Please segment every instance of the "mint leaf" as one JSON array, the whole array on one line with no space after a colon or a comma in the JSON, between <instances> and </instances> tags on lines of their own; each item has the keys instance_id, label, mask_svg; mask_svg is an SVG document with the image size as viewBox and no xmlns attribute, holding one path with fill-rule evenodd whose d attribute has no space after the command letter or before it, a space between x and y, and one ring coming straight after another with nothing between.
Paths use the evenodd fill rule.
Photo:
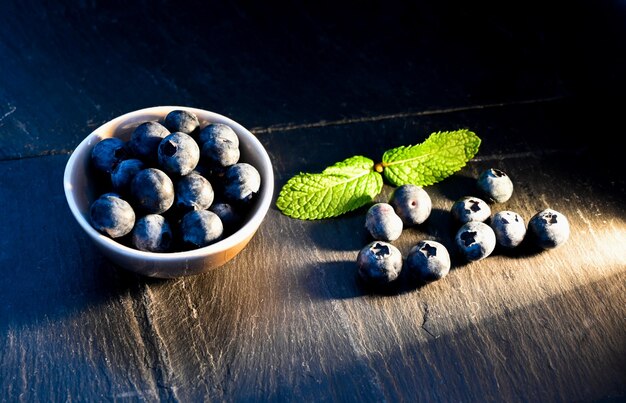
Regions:
<instances>
[{"instance_id":1,"label":"mint leaf","mask_svg":"<svg viewBox=\"0 0 626 403\"><path fill-rule=\"evenodd\" d=\"M460 130L432 133L423 143L411 146L403 146L386 151L382 159L383 175L392 185L399 186L406 184L414 184L420 186L425 186L437 183L461 169L477 152L482 141L474 132L464 129Z\"/></svg>"},{"instance_id":2,"label":"mint leaf","mask_svg":"<svg viewBox=\"0 0 626 403\"><path fill-rule=\"evenodd\" d=\"M371 159L361 156L355 156L333 165L318 174L301 173L288 180L281 190L276 203L277 207L288 217L303 219L317 219L334 217L356 209L372 201L382 191L383 179L381 172L390 184L397 186L408 184L427 186L438 182L458 171L477 154L481 140L475 133L465 129L455 131L437 132L433 133L421 144L394 148L384 153L382 162L375 164Z\"/></svg>"},{"instance_id":3,"label":"mint leaf","mask_svg":"<svg viewBox=\"0 0 626 403\"><path fill-rule=\"evenodd\" d=\"M327 168L321 173L316 174L306 173L301 173L288 180L281 190L276 203L277 207L286 215L293 218L306 219L317 219L334 217L356 209L370 202L381 192L383 184L382 176L377 172L373 170L374 164L372 160L362 156L354 156Z\"/></svg>"}]
</instances>

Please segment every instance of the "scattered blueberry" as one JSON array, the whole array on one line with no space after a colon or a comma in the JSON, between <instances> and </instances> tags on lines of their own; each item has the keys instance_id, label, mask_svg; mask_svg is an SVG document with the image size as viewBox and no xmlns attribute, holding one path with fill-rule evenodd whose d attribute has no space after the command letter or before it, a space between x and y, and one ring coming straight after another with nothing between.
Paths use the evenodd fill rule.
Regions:
<instances>
[{"instance_id":1,"label":"scattered blueberry","mask_svg":"<svg viewBox=\"0 0 626 403\"><path fill-rule=\"evenodd\" d=\"M509 176L501 170L493 168L489 168L482 172L479 176L477 181L477 185L480 190L485 196L489 200L496 203L503 203L509 200L513 192L513 184Z\"/></svg>"},{"instance_id":2,"label":"scattered blueberry","mask_svg":"<svg viewBox=\"0 0 626 403\"><path fill-rule=\"evenodd\" d=\"M375 285L385 285L397 279L402 269L403 263L403 259L401 253L398 248L388 242L380 241L373 241L360 250L357 257L358 274L361 279L368 283Z\"/></svg>"},{"instance_id":3,"label":"scattered blueberry","mask_svg":"<svg viewBox=\"0 0 626 403\"><path fill-rule=\"evenodd\" d=\"M389 204L391 204L397 214L402 220L405 226L409 226L421 224L430 216L432 205L431 199L429 195L422 187L411 184L406 184L398 187L394 190L390 198Z\"/></svg>"},{"instance_id":4,"label":"scattered blueberry","mask_svg":"<svg viewBox=\"0 0 626 403\"><path fill-rule=\"evenodd\" d=\"M533 236L534 241L543 249L553 249L563 244L568 240L570 233L570 226L567 217L561 213L553 209L547 208L536 213L529 221L528 226L528 230Z\"/></svg>"},{"instance_id":5,"label":"scattered blueberry","mask_svg":"<svg viewBox=\"0 0 626 403\"><path fill-rule=\"evenodd\" d=\"M145 161L156 161L158 157L158 148L161 141L170 134L170 131L160 123L155 121L150 121L139 124L133 131L129 141L129 145L135 156Z\"/></svg>"},{"instance_id":6,"label":"scattered blueberry","mask_svg":"<svg viewBox=\"0 0 626 403\"><path fill-rule=\"evenodd\" d=\"M119 238L131 232L135 223L135 213L131 205L125 200L121 198L116 193L107 193L102 195L91 204L90 209L90 220L93 227L98 231L112 238Z\"/></svg>"},{"instance_id":7,"label":"scattered blueberry","mask_svg":"<svg viewBox=\"0 0 626 403\"><path fill-rule=\"evenodd\" d=\"M202 156L206 159L207 163L212 166L225 167L230 166L238 162L240 157L239 140L233 129L227 125L219 123L213 123L206 126L199 134L199 141L202 146Z\"/></svg>"},{"instance_id":8,"label":"scattered blueberry","mask_svg":"<svg viewBox=\"0 0 626 403\"><path fill-rule=\"evenodd\" d=\"M198 210L204 210L209 208L213 202L214 198L214 191L210 182L203 176L196 172L192 172L180 178L175 186L175 205L183 211Z\"/></svg>"},{"instance_id":9,"label":"scattered blueberry","mask_svg":"<svg viewBox=\"0 0 626 403\"><path fill-rule=\"evenodd\" d=\"M132 232L132 243L134 247L142 251L159 252L165 252L169 251L172 244L173 236L172 230L168 222L162 215L156 214L148 214L138 219Z\"/></svg>"},{"instance_id":10,"label":"scattered blueberry","mask_svg":"<svg viewBox=\"0 0 626 403\"><path fill-rule=\"evenodd\" d=\"M497 244L508 249L517 247L523 241L526 234L526 224L523 218L517 213L510 211L500 211L493 216L491 220L490 225L495 233Z\"/></svg>"},{"instance_id":11,"label":"scattered blueberry","mask_svg":"<svg viewBox=\"0 0 626 403\"><path fill-rule=\"evenodd\" d=\"M174 132L162 139L158 147L158 158L159 166L168 174L180 176L186 175L192 171L198 164L200 157L200 150L196 141L189 135L182 132Z\"/></svg>"},{"instance_id":12,"label":"scattered blueberry","mask_svg":"<svg viewBox=\"0 0 626 403\"><path fill-rule=\"evenodd\" d=\"M401 218L396 213L394 209L389 203L380 202L372 205L366 213L365 226L373 239L390 242L399 238L403 230L403 223Z\"/></svg>"},{"instance_id":13,"label":"scattered blueberry","mask_svg":"<svg viewBox=\"0 0 626 403\"><path fill-rule=\"evenodd\" d=\"M479 198L470 196L465 196L455 201L451 208L451 213L456 220L462 224L474 221L477 222L484 222L491 216L491 208L485 201Z\"/></svg>"},{"instance_id":14,"label":"scattered blueberry","mask_svg":"<svg viewBox=\"0 0 626 403\"><path fill-rule=\"evenodd\" d=\"M238 204L247 204L254 198L260 189L261 181L260 174L256 168L250 164L243 162L239 162L227 168L224 174L224 197L229 201Z\"/></svg>"},{"instance_id":15,"label":"scattered blueberry","mask_svg":"<svg viewBox=\"0 0 626 403\"><path fill-rule=\"evenodd\" d=\"M409 250L406 260L406 269L411 277L421 282L428 283L440 280L448 274L451 266L451 261L449 253L446 247L442 244L436 241L430 240L424 240L419 242Z\"/></svg>"},{"instance_id":16,"label":"scattered blueberry","mask_svg":"<svg viewBox=\"0 0 626 403\"><path fill-rule=\"evenodd\" d=\"M224 230L223 225L218 215L208 210L194 210L185 214L181 221L181 226L183 241L188 245L197 248L206 246L216 242L221 239Z\"/></svg>"},{"instance_id":17,"label":"scattered blueberry","mask_svg":"<svg viewBox=\"0 0 626 403\"><path fill-rule=\"evenodd\" d=\"M140 160L135 158L131 158L118 163L111 173L111 181L113 190L121 194L129 194L130 190L130 184L136 173L145 168L145 164Z\"/></svg>"},{"instance_id":18,"label":"scattered blueberry","mask_svg":"<svg viewBox=\"0 0 626 403\"><path fill-rule=\"evenodd\" d=\"M455 236L455 242L459 250L468 261L475 261L483 259L489 256L495 248L496 242L496 237L492 228L483 222L477 221L470 221L461 226Z\"/></svg>"},{"instance_id":19,"label":"scattered blueberry","mask_svg":"<svg viewBox=\"0 0 626 403\"><path fill-rule=\"evenodd\" d=\"M126 142L118 138L112 137L103 139L94 145L91 154L91 160L95 168L102 172L108 173L112 172L116 165L128 157L128 152L126 149Z\"/></svg>"},{"instance_id":20,"label":"scattered blueberry","mask_svg":"<svg viewBox=\"0 0 626 403\"><path fill-rule=\"evenodd\" d=\"M165 117L163 125L171 132L182 132L191 135L199 126L199 121L197 117L194 113L184 110L172 110Z\"/></svg>"},{"instance_id":21,"label":"scattered blueberry","mask_svg":"<svg viewBox=\"0 0 626 403\"><path fill-rule=\"evenodd\" d=\"M131 191L132 197L139 209L146 213L160 214L166 211L173 205L175 196L174 184L168 175L160 169L154 168L147 168L140 171L136 174L131 182Z\"/></svg>"}]
</instances>

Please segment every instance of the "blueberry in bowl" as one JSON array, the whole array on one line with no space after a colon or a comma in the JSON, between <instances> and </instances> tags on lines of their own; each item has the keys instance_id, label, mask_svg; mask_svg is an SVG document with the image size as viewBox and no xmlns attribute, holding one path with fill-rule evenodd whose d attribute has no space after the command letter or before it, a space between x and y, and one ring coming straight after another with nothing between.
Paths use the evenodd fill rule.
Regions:
<instances>
[{"instance_id":1,"label":"blueberry in bowl","mask_svg":"<svg viewBox=\"0 0 626 403\"><path fill-rule=\"evenodd\" d=\"M195 139L183 132L173 132L165 137L159 144L157 153L158 163L160 167L171 175L180 176L186 175L195 169L200 159L200 149Z\"/></svg>"},{"instance_id":2,"label":"blueberry in bowl","mask_svg":"<svg viewBox=\"0 0 626 403\"><path fill-rule=\"evenodd\" d=\"M223 265L243 250L260 227L270 207L274 189L273 167L268 153L258 139L242 125L228 117L211 111L182 106L157 106L126 113L102 125L80 142L68 159L64 174L64 191L70 211L80 226L105 256L121 267L145 276L159 278L174 278L202 273ZM236 160L216 176L202 175L202 167L215 165L220 156L203 150L199 134L210 125L219 126L229 142L229 154L238 154ZM224 173L237 164L229 176ZM214 156L214 160L206 159L203 154Z\"/></svg>"},{"instance_id":3,"label":"blueberry in bowl","mask_svg":"<svg viewBox=\"0 0 626 403\"><path fill-rule=\"evenodd\" d=\"M238 162L240 157L239 142L238 137L231 127L227 125L219 123L212 123L203 128L200 132L198 137L198 141L201 146L201 151L203 155L207 160L209 165L216 167L228 167Z\"/></svg>"}]
</instances>

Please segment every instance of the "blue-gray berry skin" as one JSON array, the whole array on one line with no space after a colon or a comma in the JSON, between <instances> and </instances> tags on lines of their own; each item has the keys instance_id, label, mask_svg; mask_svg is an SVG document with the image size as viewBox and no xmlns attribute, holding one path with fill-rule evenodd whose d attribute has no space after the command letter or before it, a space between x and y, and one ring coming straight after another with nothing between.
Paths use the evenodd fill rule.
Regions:
<instances>
[{"instance_id":1,"label":"blue-gray berry skin","mask_svg":"<svg viewBox=\"0 0 626 403\"><path fill-rule=\"evenodd\" d=\"M403 223L401 218L396 213L394 209L389 203L380 202L372 205L366 213L365 223L365 227L373 239L383 241L390 242L399 238L403 230Z\"/></svg>"},{"instance_id":2,"label":"blue-gray berry skin","mask_svg":"<svg viewBox=\"0 0 626 403\"><path fill-rule=\"evenodd\" d=\"M120 238L130 233L134 226L136 217L135 212L130 203L123 199L118 195L114 193L107 193L102 195L91 204L90 209L90 221L93 227L99 232L112 238Z\"/></svg>"},{"instance_id":3,"label":"blue-gray berry skin","mask_svg":"<svg viewBox=\"0 0 626 403\"><path fill-rule=\"evenodd\" d=\"M360 250L357 256L358 275L364 282L374 285L385 285L390 283L397 279L402 269L403 263L403 259L401 253L398 248L388 242L380 241L372 241Z\"/></svg>"},{"instance_id":4,"label":"blue-gray berry skin","mask_svg":"<svg viewBox=\"0 0 626 403\"><path fill-rule=\"evenodd\" d=\"M171 132L182 132L190 135L199 128L199 121L197 117L194 113L184 110L171 110L166 116L164 120L163 125Z\"/></svg>"},{"instance_id":5,"label":"blue-gray berry skin","mask_svg":"<svg viewBox=\"0 0 626 403\"><path fill-rule=\"evenodd\" d=\"M193 248L198 248L210 245L220 240L222 237L224 230L223 224L218 215L208 210L194 210L185 214L181 221L181 225L182 239L187 246Z\"/></svg>"},{"instance_id":6,"label":"blue-gray berry skin","mask_svg":"<svg viewBox=\"0 0 626 403\"><path fill-rule=\"evenodd\" d=\"M402 220L406 227L421 224L429 217L432 209L432 202L430 196L422 187L411 184L406 184L398 187L394 190L390 198L389 204L391 204L398 215Z\"/></svg>"},{"instance_id":7,"label":"blue-gray berry skin","mask_svg":"<svg viewBox=\"0 0 626 403\"><path fill-rule=\"evenodd\" d=\"M199 142L202 146L201 153L203 158L206 163L212 166L223 167L228 167L238 162L240 157L239 141L238 137L232 128L228 125L217 123L212 123L203 128L199 135Z\"/></svg>"},{"instance_id":8,"label":"blue-gray berry skin","mask_svg":"<svg viewBox=\"0 0 626 403\"><path fill-rule=\"evenodd\" d=\"M525 237L527 231L525 222L522 216L512 211L500 211L493 215L490 225L495 233L497 244L508 249L514 248L521 244Z\"/></svg>"},{"instance_id":9,"label":"blue-gray berry skin","mask_svg":"<svg viewBox=\"0 0 626 403\"><path fill-rule=\"evenodd\" d=\"M235 131L229 126L225 124L221 123L210 123L201 130L198 137L199 139L199 143L202 145L209 141L214 142L220 142L227 143L231 146L236 148L239 147L239 139Z\"/></svg>"},{"instance_id":10,"label":"blue-gray berry skin","mask_svg":"<svg viewBox=\"0 0 626 403\"><path fill-rule=\"evenodd\" d=\"M570 235L570 225L566 216L555 210L548 208L538 212L529 220L528 227L528 231L532 233L534 242L542 249L553 249L560 246L566 242Z\"/></svg>"},{"instance_id":11,"label":"blue-gray berry skin","mask_svg":"<svg viewBox=\"0 0 626 403\"><path fill-rule=\"evenodd\" d=\"M253 165L243 162L239 162L227 168L223 176L224 196L226 200L235 204L243 205L247 204L254 199L260 188L261 184L261 179L259 171Z\"/></svg>"},{"instance_id":12,"label":"blue-gray berry skin","mask_svg":"<svg viewBox=\"0 0 626 403\"><path fill-rule=\"evenodd\" d=\"M173 238L173 233L170 225L166 219L161 215L157 214L148 214L138 219L132 231L131 241L133 246L138 250L163 253L169 251L172 246Z\"/></svg>"},{"instance_id":13,"label":"blue-gray berry skin","mask_svg":"<svg viewBox=\"0 0 626 403\"><path fill-rule=\"evenodd\" d=\"M156 121L148 121L142 123L135 128L131 134L129 142L129 146L136 157L146 162L156 162L158 158L158 148L161 141L170 134L170 131L160 123Z\"/></svg>"},{"instance_id":14,"label":"blue-gray berry skin","mask_svg":"<svg viewBox=\"0 0 626 403\"><path fill-rule=\"evenodd\" d=\"M213 202L215 194L212 185L205 177L194 171L180 178L175 185L175 204L181 211L200 210L204 210L209 208Z\"/></svg>"},{"instance_id":15,"label":"blue-gray berry skin","mask_svg":"<svg viewBox=\"0 0 626 403\"><path fill-rule=\"evenodd\" d=\"M509 200L513 193L514 188L512 180L504 171L495 168L491 168L483 171L479 176L477 182L477 186L484 195L487 200L496 203L503 203Z\"/></svg>"},{"instance_id":16,"label":"blue-gray berry skin","mask_svg":"<svg viewBox=\"0 0 626 403\"><path fill-rule=\"evenodd\" d=\"M224 202L218 202L211 204L209 210L213 212L219 216L224 226L225 232L231 233L237 230L241 226L242 222L242 217L235 207L228 203Z\"/></svg>"},{"instance_id":17,"label":"blue-gray berry skin","mask_svg":"<svg viewBox=\"0 0 626 403\"><path fill-rule=\"evenodd\" d=\"M140 171L136 174L131 182L131 193L134 203L143 213L150 214L160 214L165 212L173 205L175 197L175 192L174 185L170 177L163 171L157 168L147 168Z\"/></svg>"},{"instance_id":18,"label":"blue-gray berry skin","mask_svg":"<svg viewBox=\"0 0 626 403\"><path fill-rule=\"evenodd\" d=\"M481 198L470 196L465 196L455 201L451 208L451 213L455 220L462 224L474 221L477 222L485 222L491 215L491 209L488 203Z\"/></svg>"},{"instance_id":19,"label":"blue-gray berry skin","mask_svg":"<svg viewBox=\"0 0 626 403\"><path fill-rule=\"evenodd\" d=\"M424 240L419 242L410 249L407 255L406 262L406 268L409 276L419 282L426 283L434 282L443 278L448 274L451 266L451 261L449 253L446 247L442 244L436 241L430 240Z\"/></svg>"},{"instance_id":20,"label":"blue-gray berry skin","mask_svg":"<svg viewBox=\"0 0 626 403\"><path fill-rule=\"evenodd\" d=\"M125 195L130 193L130 184L135 175L140 171L146 167L143 161L135 158L129 158L131 159L124 160L118 163L111 173L111 182L114 191L119 193Z\"/></svg>"},{"instance_id":21,"label":"blue-gray berry skin","mask_svg":"<svg viewBox=\"0 0 626 403\"><path fill-rule=\"evenodd\" d=\"M118 138L113 137L111 138L106 138L101 140L95 144L91 152L91 160L94 167L100 171L106 173L111 173L118 164L129 157L129 154L126 142Z\"/></svg>"},{"instance_id":22,"label":"blue-gray berry skin","mask_svg":"<svg viewBox=\"0 0 626 403\"><path fill-rule=\"evenodd\" d=\"M457 232L455 238L456 245L463 256L469 261L477 261L486 258L494 251L496 244L496 237L492 228L488 225L479 221L471 221L461 226Z\"/></svg>"},{"instance_id":23,"label":"blue-gray berry skin","mask_svg":"<svg viewBox=\"0 0 626 403\"><path fill-rule=\"evenodd\" d=\"M178 176L186 175L195 169L198 164L200 157L200 150L196 141L188 134L181 132L176 132L168 135L160 141L158 148L158 162L160 167L167 173L171 175Z\"/></svg>"}]
</instances>

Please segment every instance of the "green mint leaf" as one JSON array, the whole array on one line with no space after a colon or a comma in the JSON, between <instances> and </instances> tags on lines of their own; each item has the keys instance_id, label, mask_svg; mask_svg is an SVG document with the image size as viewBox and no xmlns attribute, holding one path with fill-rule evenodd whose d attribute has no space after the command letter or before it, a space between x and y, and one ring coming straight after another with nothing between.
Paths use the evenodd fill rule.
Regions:
<instances>
[{"instance_id":1,"label":"green mint leaf","mask_svg":"<svg viewBox=\"0 0 626 403\"><path fill-rule=\"evenodd\" d=\"M386 151L382 159L383 175L392 185L399 186L406 184L414 184L420 186L427 186L438 182L458 171L470 160L475 156L481 143L481 139L473 132L465 129L432 133L423 143L411 146L403 146Z\"/></svg>"},{"instance_id":2,"label":"green mint leaf","mask_svg":"<svg viewBox=\"0 0 626 403\"><path fill-rule=\"evenodd\" d=\"M370 202L381 192L383 184L382 176L377 172L373 170L374 164L372 160L362 156L354 156L329 167L317 174L301 173L288 180L281 190L276 203L277 207L287 216L300 219L318 219L334 217L356 209Z\"/></svg>"}]
</instances>

